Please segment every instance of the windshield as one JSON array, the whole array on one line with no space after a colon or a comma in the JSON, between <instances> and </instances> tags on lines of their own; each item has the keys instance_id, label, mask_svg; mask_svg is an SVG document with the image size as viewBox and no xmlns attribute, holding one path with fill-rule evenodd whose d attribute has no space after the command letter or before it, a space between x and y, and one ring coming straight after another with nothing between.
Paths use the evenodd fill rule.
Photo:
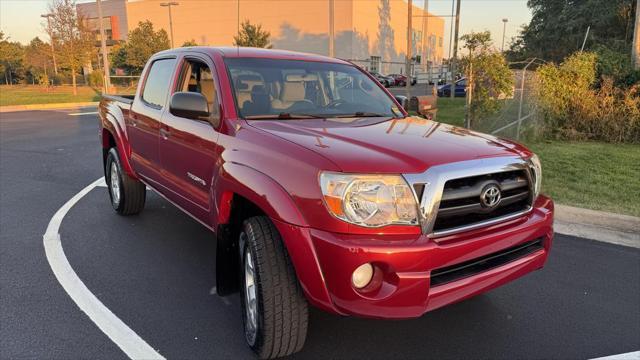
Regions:
<instances>
[{"instance_id":1,"label":"windshield","mask_svg":"<svg viewBox=\"0 0 640 360\"><path fill-rule=\"evenodd\" d=\"M231 76L234 95L240 116L248 119L273 118L282 119L324 117L359 117L370 116L397 117L402 115L391 98L373 81L354 66L341 64L292 60L251 58L226 58L225 62Z\"/></svg>"}]
</instances>

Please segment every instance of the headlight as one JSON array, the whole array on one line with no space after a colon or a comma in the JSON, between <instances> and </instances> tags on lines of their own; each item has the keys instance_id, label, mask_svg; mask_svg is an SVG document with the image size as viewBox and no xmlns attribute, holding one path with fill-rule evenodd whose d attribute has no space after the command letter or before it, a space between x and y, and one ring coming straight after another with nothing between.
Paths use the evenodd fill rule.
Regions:
<instances>
[{"instance_id":1,"label":"headlight","mask_svg":"<svg viewBox=\"0 0 640 360\"><path fill-rule=\"evenodd\" d=\"M360 175L326 172L322 172L320 176L320 183L326 207L332 215L347 222L367 227L378 227L391 224L418 225L417 210L417 203L411 190L404 179L399 175Z\"/></svg>"},{"instance_id":2,"label":"headlight","mask_svg":"<svg viewBox=\"0 0 640 360\"><path fill-rule=\"evenodd\" d=\"M541 189L542 181L542 170L540 161L537 155L533 154L529 160L532 171L532 176L534 183L534 199L537 198L540 193Z\"/></svg>"}]
</instances>

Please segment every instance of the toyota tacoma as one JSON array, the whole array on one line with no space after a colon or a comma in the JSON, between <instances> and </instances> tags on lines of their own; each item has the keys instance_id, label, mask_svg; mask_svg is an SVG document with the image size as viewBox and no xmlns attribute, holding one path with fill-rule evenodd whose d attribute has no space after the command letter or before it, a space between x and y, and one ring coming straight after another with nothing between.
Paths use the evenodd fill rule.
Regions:
<instances>
[{"instance_id":1,"label":"toyota tacoma","mask_svg":"<svg viewBox=\"0 0 640 360\"><path fill-rule=\"evenodd\" d=\"M261 358L273 358L299 352L306 339L309 304L333 314L388 319L416 318L424 313L485 292L543 267L552 243L553 200L541 194L541 166L537 156L518 143L409 115L398 102L373 76L350 62L311 54L248 48L190 47L159 52L146 63L135 96L104 96L99 106L100 134L106 183L112 206L119 215L133 215L143 211L147 186L212 231L217 242L216 285L220 297L240 291L245 338L249 347Z\"/></svg>"}]
</instances>

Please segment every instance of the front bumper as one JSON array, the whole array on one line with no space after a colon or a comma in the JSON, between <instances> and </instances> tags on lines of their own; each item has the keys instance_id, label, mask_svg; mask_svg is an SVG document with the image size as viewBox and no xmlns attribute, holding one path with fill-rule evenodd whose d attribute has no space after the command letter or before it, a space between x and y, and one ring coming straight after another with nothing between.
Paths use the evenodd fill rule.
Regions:
<instances>
[{"instance_id":1,"label":"front bumper","mask_svg":"<svg viewBox=\"0 0 640 360\"><path fill-rule=\"evenodd\" d=\"M543 267L548 256L553 236L553 201L540 195L529 214L507 222L476 230L433 240L425 235L407 238L381 235L375 238L371 236L336 234L314 229L308 230L331 304L323 304L323 309L346 315L382 318L410 318L420 316L424 313L487 291ZM508 262L435 286L431 286L431 271L479 259L537 239L541 240L542 247L516 258L510 258ZM354 270L363 263L373 263L376 269L375 285L365 291L358 291L352 286L351 277Z\"/></svg>"}]
</instances>

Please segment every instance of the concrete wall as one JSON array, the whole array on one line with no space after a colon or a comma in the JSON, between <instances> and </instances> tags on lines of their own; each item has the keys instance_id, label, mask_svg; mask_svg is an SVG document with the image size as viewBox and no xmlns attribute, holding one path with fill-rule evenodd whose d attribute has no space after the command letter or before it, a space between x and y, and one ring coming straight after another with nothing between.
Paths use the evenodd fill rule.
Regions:
<instances>
[{"instance_id":1,"label":"concrete wall","mask_svg":"<svg viewBox=\"0 0 640 360\"><path fill-rule=\"evenodd\" d=\"M233 45L233 36L237 34L238 22L248 20L252 23L262 25L263 29L270 32L272 47L328 55L329 0L248 0L221 0L179 0L179 5L172 7L174 45L179 46L190 39L201 45ZM384 64L380 70L385 73L398 72L402 70L406 51L407 5L406 0L334 0L335 57L367 61L372 56L380 56ZM109 3L126 4L126 26L120 28L133 29L142 21L150 20L157 29L165 29L169 34L169 19L168 8L160 6L161 0L103 0L105 16L109 14ZM412 54L420 53L423 59L439 63L443 55L442 39L444 31L444 22L443 18L431 17L423 23L423 9L413 6L413 29L415 33L423 33L422 37L434 35L436 44L429 57L423 46L423 40L416 39ZM81 4L87 8L94 8L96 4Z\"/></svg>"}]
</instances>

